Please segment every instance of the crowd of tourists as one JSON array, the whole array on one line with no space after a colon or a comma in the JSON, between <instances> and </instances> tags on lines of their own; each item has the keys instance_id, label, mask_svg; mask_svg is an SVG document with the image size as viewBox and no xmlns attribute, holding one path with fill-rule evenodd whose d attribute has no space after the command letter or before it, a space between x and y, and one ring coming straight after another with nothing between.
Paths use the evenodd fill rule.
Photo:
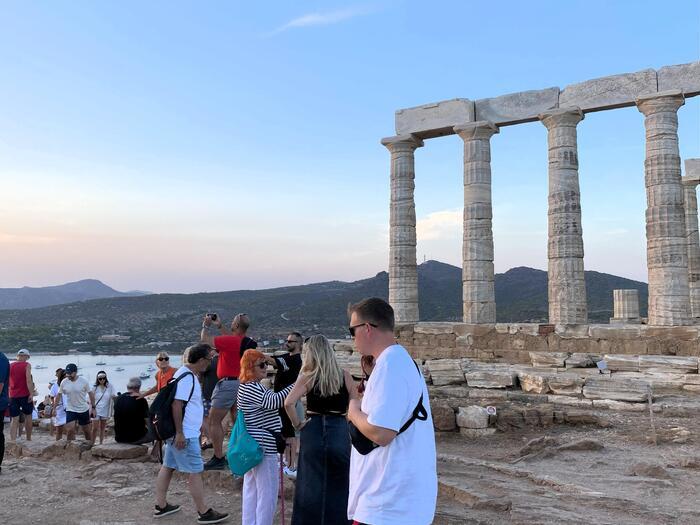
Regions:
<instances>
[{"instance_id":1,"label":"crowd of tourists","mask_svg":"<svg viewBox=\"0 0 700 525\"><path fill-rule=\"evenodd\" d=\"M220 523L230 515L208 507L202 475L203 470L229 470L243 478L241 515L243 525L272 525L285 476L296 480L292 513L292 525L370 525L427 524L433 521L437 492L435 441L427 389L422 374L406 350L395 342L393 308L383 300L371 297L348 307L349 331L361 356L362 378L356 378L340 367L328 338L319 334L305 338L296 330L287 335L284 355L269 356L258 350L256 342L246 334L251 324L248 314L237 314L228 327L216 313L204 315L199 342L185 350L180 368L172 367L167 352L157 354L156 386L142 393L140 378L130 378L126 392L117 395L104 370L97 373L93 385L79 375L75 363L58 370L50 393L39 406L42 415L52 417L52 431L58 439L74 439L79 427L88 441L104 443L107 420L113 416L115 441L134 444L153 443L152 451L162 462L155 484L155 519L180 511L180 505L167 501L168 489L175 470L187 475L189 491L198 514L197 523ZM22 349L12 364L0 353L0 415L7 409L11 418L10 440L16 439L20 414L24 415L26 439L30 439L34 389L28 351ZM164 423L153 415L164 409L174 425L171 434L163 434ZM0 470L4 448L3 420L0 416ZM233 425L226 454L223 443L229 421ZM275 370L273 383L268 382L268 366ZM212 457L205 463L203 451L212 448ZM158 394L150 409L146 397Z\"/></svg>"}]
</instances>

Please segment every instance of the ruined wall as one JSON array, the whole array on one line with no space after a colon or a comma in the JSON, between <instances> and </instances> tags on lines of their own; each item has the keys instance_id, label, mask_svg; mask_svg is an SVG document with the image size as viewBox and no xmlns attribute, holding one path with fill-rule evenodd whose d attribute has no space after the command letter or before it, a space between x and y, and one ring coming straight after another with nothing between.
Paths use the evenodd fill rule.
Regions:
<instances>
[{"instance_id":1,"label":"ruined wall","mask_svg":"<svg viewBox=\"0 0 700 525\"><path fill-rule=\"evenodd\" d=\"M462 323L439 322L431 323L424 322L411 325L401 325L396 328L396 335L400 344L406 347L414 358L424 360L451 358L469 358L485 362L497 362L525 364L530 363L530 352L555 352L586 353L596 355L615 354L700 356L700 326L668 327L652 327L644 325L586 325L568 326L515 323L488 325L469 325Z\"/></svg>"}]
</instances>

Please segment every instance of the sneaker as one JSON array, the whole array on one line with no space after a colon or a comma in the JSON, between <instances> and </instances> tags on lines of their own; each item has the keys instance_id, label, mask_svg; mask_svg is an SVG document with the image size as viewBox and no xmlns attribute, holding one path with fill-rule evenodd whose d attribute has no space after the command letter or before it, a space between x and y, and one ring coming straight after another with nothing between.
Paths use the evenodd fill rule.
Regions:
<instances>
[{"instance_id":1,"label":"sneaker","mask_svg":"<svg viewBox=\"0 0 700 525\"><path fill-rule=\"evenodd\" d=\"M204 464L204 470L224 470L228 465L227 461L225 457L218 458L214 455L211 459Z\"/></svg>"},{"instance_id":2,"label":"sneaker","mask_svg":"<svg viewBox=\"0 0 700 525\"><path fill-rule=\"evenodd\" d=\"M178 505L171 505L166 502L165 507L160 507L157 505L155 505L154 518L159 518L173 514L179 511L181 507Z\"/></svg>"},{"instance_id":3,"label":"sneaker","mask_svg":"<svg viewBox=\"0 0 700 525\"><path fill-rule=\"evenodd\" d=\"M197 524L212 524L219 523L229 518L229 513L221 513L217 512L210 508L206 512L202 514L198 513L198 517Z\"/></svg>"},{"instance_id":4,"label":"sneaker","mask_svg":"<svg viewBox=\"0 0 700 525\"><path fill-rule=\"evenodd\" d=\"M283 471L285 475L286 476L291 479L296 480L297 476L297 470L284 466Z\"/></svg>"},{"instance_id":5,"label":"sneaker","mask_svg":"<svg viewBox=\"0 0 700 525\"><path fill-rule=\"evenodd\" d=\"M202 451L213 448L213 444L209 442L207 442L202 444L201 445L201 449Z\"/></svg>"}]
</instances>

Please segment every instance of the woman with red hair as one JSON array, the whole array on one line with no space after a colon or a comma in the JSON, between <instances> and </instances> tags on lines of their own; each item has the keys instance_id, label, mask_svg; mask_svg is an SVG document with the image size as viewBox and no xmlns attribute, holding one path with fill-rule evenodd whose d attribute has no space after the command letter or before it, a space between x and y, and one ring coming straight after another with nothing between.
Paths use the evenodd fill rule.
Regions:
<instances>
[{"instance_id":1,"label":"woman with red hair","mask_svg":"<svg viewBox=\"0 0 700 525\"><path fill-rule=\"evenodd\" d=\"M294 384L276 393L261 384L261 380L267 377L267 364L265 355L259 351L250 349L244 353L240 363L240 385L237 396L237 408L242 411L248 433L259 443L264 453L263 461L244 475L242 509L242 525L272 525L277 502L279 485L279 472L277 466L277 450L275 433L280 433L282 425L278 410L283 407L285 398L292 389Z\"/></svg>"}]
</instances>

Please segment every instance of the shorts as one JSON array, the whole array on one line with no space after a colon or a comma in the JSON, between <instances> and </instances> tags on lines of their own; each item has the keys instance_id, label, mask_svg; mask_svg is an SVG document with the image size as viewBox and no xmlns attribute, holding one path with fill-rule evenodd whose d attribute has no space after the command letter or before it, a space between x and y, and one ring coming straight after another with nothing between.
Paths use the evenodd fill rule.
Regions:
<instances>
[{"instance_id":1,"label":"shorts","mask_svg":"<svg viewBox=\"0 0 700 525\"><path fill-rule=\"evenodd\" d=\"M66 423L70 423L73 421L77 421L79 426L85 426L90 424L90 419L89 410L83 412L78 412L66 411Z\"/></svg>"},{"instance_id":2,"label":"shorts","mask_svg":"<svg viewBox=\"0 0 700 525\"><path fill-rule=\"evenodd\" d=\"M62 426L66 424L66 415L65 411L61 411L63 412L58 412L57 416L51 418L54 427L58 427Z\"/></svg>"},{"instance_id":3,"label":"shorts","mask_svg":"<svg viewBox=\"0 0 700 525\"><path fill-rule=\"evenodd\" d=\"M98 414L96 417L92 418L93 421L108 420L109 418L109 416L103 416Z\"/></svg>"},{"instance_id":4,"label":"shorts","mask_svg":"<svg viewBox=\"0 0 700 525\"><path fill-rule=\"evenodd\" d=\"M204 466L201 453L201 446L198 438L189 438L185 440L185 447L182 449L177 449L174 444L174 438L166 441L164 445L165 449L163 460L163 466L176 470L183 473L199 473L203 471Z\"/></svg>"},{"instance_id":5,"label":"shorts","mask_svg":"<svg viewBox=\"0 0 700 525\"><path fill-rule=\"evenodd\" d=\"M202 404L203 402L203 414L205 418L208 417L210 409L211 409L211 400L209 399L210 400L203 399Z\"/></svg>"},{"instance_id":6,"label":"shorts","mask_svg":"<svg viewBox=\"0 0 700 525\"><path fill-rule=\"evenodd\" d=\"M33 399L29 396L23 396L25 397L10 398L9 409L10 413L10 417L18 417L20 414L20 412L26 415L31 415L33 411Z\"/></svg>"},{"instance_id":7,"label":"shorts","mask_svg":"<svg viewBox=\"0 0 700 525\"><path fill-rule=\"evenodd\" d=\"M237 393L239 386L239 381L231 379L224 379L217 382L217 383L213 391L211 402L211 407L219 409L223 409L227 410L236 404Z\"/></svg>"}]
</instances>

